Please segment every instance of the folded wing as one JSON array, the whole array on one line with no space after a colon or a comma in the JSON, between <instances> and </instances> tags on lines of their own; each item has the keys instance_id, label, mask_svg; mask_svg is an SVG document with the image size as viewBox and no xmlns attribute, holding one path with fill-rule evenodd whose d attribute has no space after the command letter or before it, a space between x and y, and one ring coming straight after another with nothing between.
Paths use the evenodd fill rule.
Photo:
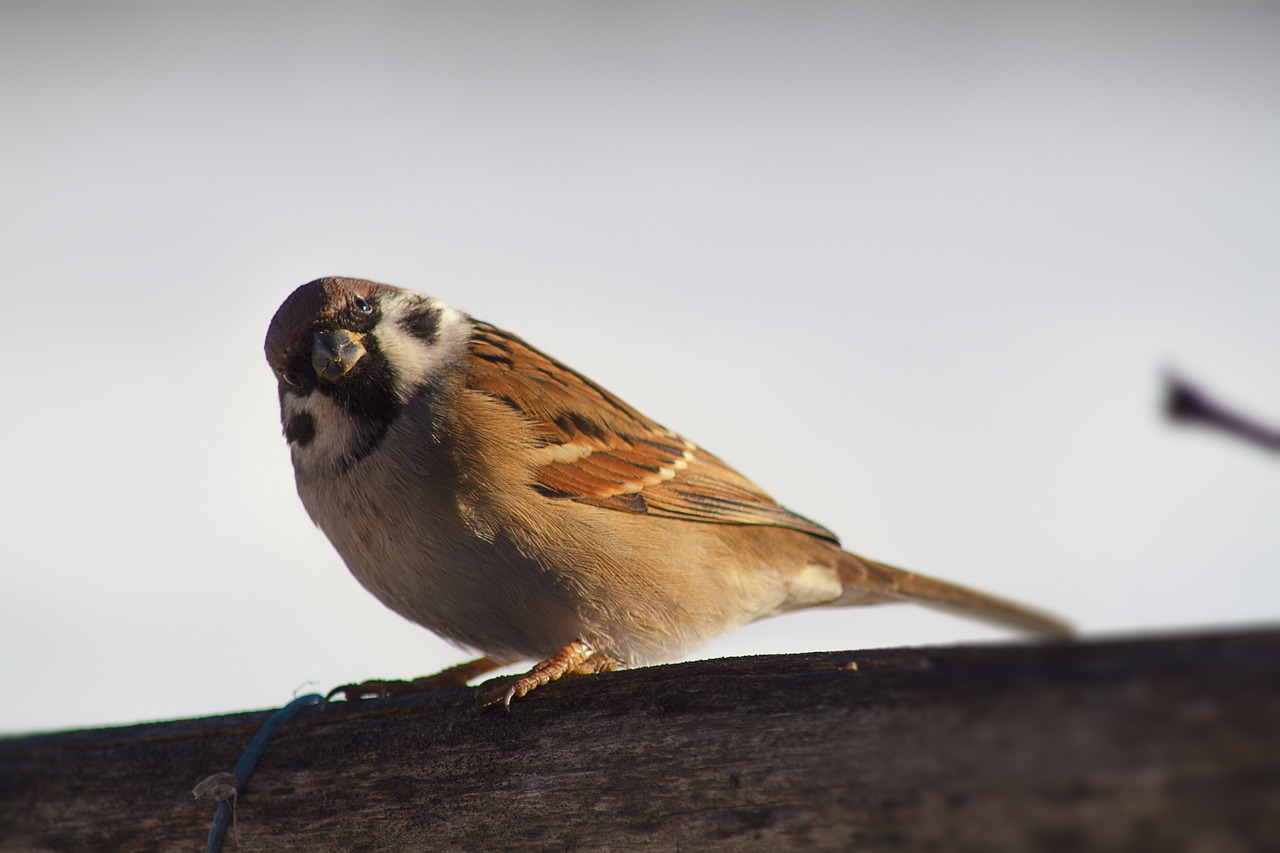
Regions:
<instances>
[{"instance_id":1,"label":"folded wing","mask_svg":"<svg viewBox=\"0 0 1280 853\"><path fill-rule=\"evenodd\" d=\"M676 433L652 421L598 385L507 332L477 321L470 349L469 388L486 394L517 411L532 425L542 445L533 487L549 498L574 501L614 510L707 523L767 525L794 529L837 543L833 532L783 507L757 486L717 458Z\"/></svg>"}]
</instances>

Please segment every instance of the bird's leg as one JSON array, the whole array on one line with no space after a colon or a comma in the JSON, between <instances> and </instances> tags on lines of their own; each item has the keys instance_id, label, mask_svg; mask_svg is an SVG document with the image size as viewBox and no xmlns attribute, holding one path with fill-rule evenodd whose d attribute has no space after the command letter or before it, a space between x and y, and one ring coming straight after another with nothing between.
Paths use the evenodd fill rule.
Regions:
<instances>
[{"instance_id":1,"label":"bird's leg","mask_svg":"<svg viewBox=\"0 0 1280 853\"><path fill-rule=\"evenodd\" d=\"M534 666L529 672L519 676L495 679L477 688L477 703L480 708L486 708L501 702L508 710L512 700L526 695L534 689L564 676L614 671L622 666L621 662L611 656L598 652L582 641L575 641L565 646L550 657Z\"/></svg>"},{"instance_id":2,"label":"bird's leg","mask_svg":"<svg viewBox=\"0 0 1280 853\"><path fill-rule=\"evenodd\" d=\"M339 686L328 692L327 700L341 694L348 701L368 698L381 698L415 692L464 686L473 678L515 662L516 659L486 656L478 659L451 667L435 674L407 681L399 680L380 681L374 680Z\"/></svg>"}]
</instances>

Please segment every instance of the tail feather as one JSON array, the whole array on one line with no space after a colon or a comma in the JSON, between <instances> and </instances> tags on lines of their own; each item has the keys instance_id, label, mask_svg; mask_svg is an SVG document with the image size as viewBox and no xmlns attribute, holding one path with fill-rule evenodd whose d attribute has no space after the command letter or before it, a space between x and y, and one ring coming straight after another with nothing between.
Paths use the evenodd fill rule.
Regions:
<instances>
[{"instance_id":1,"label":"tail feather","mask_svg":"<svg viewBox=\"0 0 1280 853\"><path fill-rule=\"evenodd\" d=\"M1058 618L1035 609L961 586L859 557L845 552L839 568L846 587L846 594L832 604L838 605L869 604L906 600L968 617L975 618L1018 630L1054 637L1070 637L1074 633L1070 625Z\"/></svg>"}]
</instances>

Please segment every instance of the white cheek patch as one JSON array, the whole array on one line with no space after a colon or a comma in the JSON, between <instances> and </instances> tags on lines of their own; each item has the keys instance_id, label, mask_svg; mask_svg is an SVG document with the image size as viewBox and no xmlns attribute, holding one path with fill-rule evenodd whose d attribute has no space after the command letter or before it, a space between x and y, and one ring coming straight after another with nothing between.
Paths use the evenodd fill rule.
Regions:
<instances>
[{"instance_id":1,"label":"white cheek patch","mask_svg":"<svg viewBox=\"0 0 1280 853\"><path fill-rule=\"evenodd\" d=\"M294 416L306 416L311 418L314 430L308 441L291 441L290 446L293 464L299 473L316 473L326 470L339 470L347 464L355 448L359 446L361 437L352 418L327 396L314 392L304 397L286 393L282 402L283 421L287 424Z\"/></svg>"},{"instance_id":2,"label":"white cheek patch","mask_svg":"<svg viewBox=\"0 0 1280 853\"><path fill-rule=\"evenodd\" d=\"M406 402L417 389L458 359L467 348L471 332L471 326L465 315L435 300L415 294L397 293L383 297L380 304L384 315L374 331L383 356L392 370L396 393L401 402ZM402 322L411 312L432 306L438 313L435 341L429 342L405 329Z\"/></svg>"}]
</instances>

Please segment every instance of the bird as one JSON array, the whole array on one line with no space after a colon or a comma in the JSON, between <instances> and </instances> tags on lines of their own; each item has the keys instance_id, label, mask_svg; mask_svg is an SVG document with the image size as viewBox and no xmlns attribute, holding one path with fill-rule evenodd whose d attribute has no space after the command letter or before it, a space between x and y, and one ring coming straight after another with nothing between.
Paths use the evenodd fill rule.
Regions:
<instances>
[{"instance_id":1,"label":"bird","mask_svg":"<svg viewBox=\"0 0 1280 853\"><path fill-rule=\"evenodd\" d=\"M298 286L270 320L264 350L278 386L281 421L302 505L360 583L388 608L480 657L434 675L408 681L370 681L335 688L330 695L356 699L463 684L517 661L537 662L526 672L481 683L478 704L503 705L563 676L604 672L680 659L721 634L764 618L806 608L912 601L1048 637L1070 636L1070 626L1047 612L846 552L830 529L783 506L711 452L651 419L600 385L516 336L420 292L359 279L329 276Z\"/></svg>"}]
</instances>

